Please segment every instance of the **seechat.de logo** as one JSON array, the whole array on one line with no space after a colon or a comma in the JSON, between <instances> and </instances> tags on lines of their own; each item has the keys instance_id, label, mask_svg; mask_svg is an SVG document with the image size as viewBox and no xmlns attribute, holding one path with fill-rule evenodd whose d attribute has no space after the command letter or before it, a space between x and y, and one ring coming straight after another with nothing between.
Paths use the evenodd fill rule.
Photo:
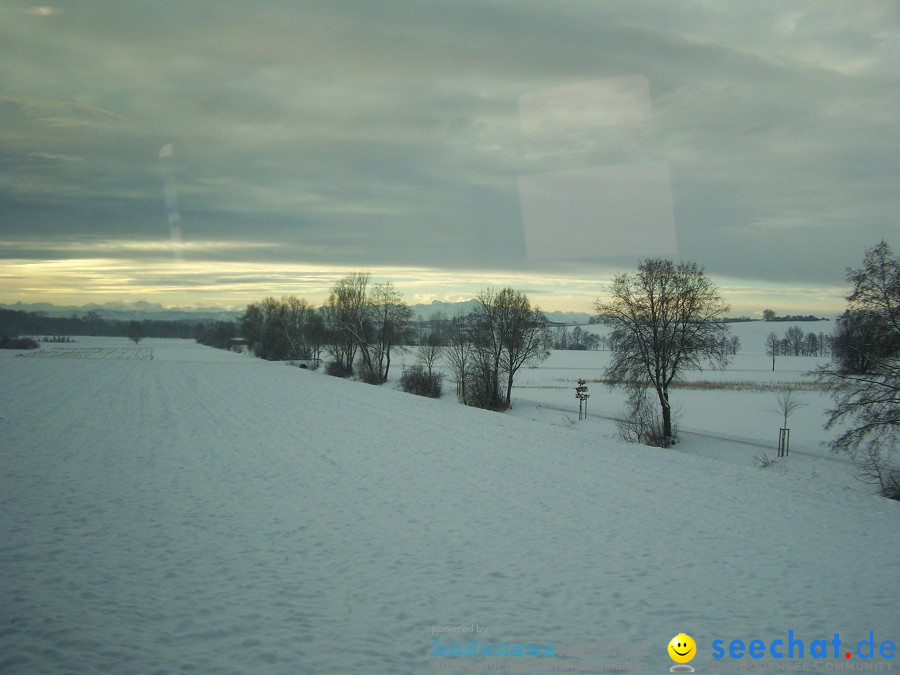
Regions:
<instances>
[{"instance_id":1,"label":"seechat.de logo","mask_svg":"<svg viewBox=\"0 0 900 675\"><path fill-rule=\"evenodd\" d=\"M670 672L694 672L694 668L688 664L696 655L697 648L695 642L692 637L684 633L678 633L668 644L668 651L670 658L677 663L670 668Z\"/></svg>"},{"instance_id":2,"label":"seechat.de logo","mask_svg":"<svg viewBox=\"0 0 900 675\"><path fill-rule=\"evenodd\" d=\"M815 639L807 644L803 639L796 637L793 630L788 630L787 639L774 639L767 643L759 639L744 640L734 639L727 643L722 639L717 639L712 642L712 659L723 659L727 656L733 659L742 659L746 657L753 659L771 658L778 659L802 659L808 657L815 659L851 659L854 655L861 659L891 659L895 656L896 646L891 640L876 641L874 631L869 631L869 638L858 642L855 646L855 650L850 646L843 646L839 634L835 633L832 639Z\"/></svg>"}]
</instances>

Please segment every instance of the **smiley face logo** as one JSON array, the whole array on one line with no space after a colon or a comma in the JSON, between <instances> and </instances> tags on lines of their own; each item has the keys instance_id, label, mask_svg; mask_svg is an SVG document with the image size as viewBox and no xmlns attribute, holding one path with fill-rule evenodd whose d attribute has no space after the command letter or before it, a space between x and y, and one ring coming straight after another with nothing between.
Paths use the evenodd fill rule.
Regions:
<instances>
[{"instance_id":1,"label":"smiley face logo","mask_svg":"<svg viewBox=\"0 0 900 675\"><path fill-rule=\"evenodd\" d=\"M687 663L693 659L696 654L696 644L692 637L684 633L680 633L671 639L668 645L668 652L673 661L682 664Z\"/></svg>"}]
</instances>

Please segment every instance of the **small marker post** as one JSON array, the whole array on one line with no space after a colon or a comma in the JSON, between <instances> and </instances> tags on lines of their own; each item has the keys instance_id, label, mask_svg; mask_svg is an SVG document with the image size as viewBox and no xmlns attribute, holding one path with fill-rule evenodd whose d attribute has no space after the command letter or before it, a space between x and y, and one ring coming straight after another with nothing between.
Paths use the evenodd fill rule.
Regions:
<instances>
[{"instance_id":1,"label":"small marker post","mask_svg":"<svg viewBox=\"0 0 900 675\"><path fill-rule=\"evenodd\" d=\"M588 393L588 388L584 379L579 378L577 381L578 385L576 388L576 397L579 402L579 420L586 419L587 415L587 400L591 397Z\"/></svg>"}]
</instances>

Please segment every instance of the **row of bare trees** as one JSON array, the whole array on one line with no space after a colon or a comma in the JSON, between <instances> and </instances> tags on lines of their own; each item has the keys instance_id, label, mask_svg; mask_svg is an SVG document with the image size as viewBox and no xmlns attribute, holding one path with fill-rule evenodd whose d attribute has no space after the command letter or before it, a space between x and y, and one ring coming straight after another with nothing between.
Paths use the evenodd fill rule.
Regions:
<instances>
[{"instance_id":1,"label":"row of bare trees","mask_svg":"<svg viewBox=\"0 0 900 675\"><path fill-rule=\"evenodd\" d=\"M804 332L801 327L796 325L788 328L783 336L779 337L775 332L769 333L765 340L766 354L772 358L772 370L775 371L776 356L802 356L819 357L831 355L832 350L833 336L822 332Z\"/></svg>"},{"instance_id":2,"label":"row of bare trees","mask_svg":"<svg viewBox=\"0 0 900 675\"><path fill-rule=\"evenodd\" d=\"M588 350L593 351L609 349L608 335L600 335L587 331L576 325L570 331L568 326L557 326L554 330L553 343L552 348L559 350Z\"/></svg>"},{"instance_id":3,"label":"row of bare trees","mask_svg":"<svg viewBox=\"0 0 900 675\"><path fill-rule=\"evenodd\" d=\"M456 381L458 398L465 404L497 410L509 408L514 378L520 367L545 359L553 342L545 317L523 293L510 288L480 292L473 311L450 318L431 319L428 330L414 334L411 311L391 283L370 284L369 274L354 273L336 282L324 306L318 309L293 296L249 305L240 325L258 355L267 358L318 358L322 348L330 354L338 374L350 374L359 363L363 380L379 384L387 380L393 348L415 343L426 391L439 357L443 356ZM597 319L611 328L607 343L613 354L605 376L629 392L629 405L619 427L625 437L668 447L675 437L669 388L687 369L725 366L740 347L723 320L728 309L715 286L697 263L648 258L640 263L636 272L615 276L608 301L596 303ZM886 495L900 497L900 458L897 454L897 431L900 419L900 261L885 242L867 251L862 269L847 271L854 290L848 297L849 305L833 337L804 332L791 326L783 339L772 333L766 343L773 358L778 353L819 353L830 347L834 364L817 370L818 380L832 391L835 400L826 428L846 423L848 427L832 443L833 449L851 452Z\"/></svg>"},{"instance_id":4,"label":"row of bare trees","mask_svg":"<svg viewBox=\"0 0 900 675\"><path fill-rule=\"evenodd\" d=\"M370 284L369 274L355 273L337 281L323 307L316 309L297 297L271 299L248 306L240 327L258 355L267 358L317 358L322 348L330 354L338 374L350 374L359 363L361 379L378 384L387 380L393 348L417 342L422 389L430 391L436 363L442 354L456 381L458 398L465 404L496 410L509 408L514 378L520 367L545 359L553 342L545 317L523 293L510 288L481 291L471 313L429 321L430 330L414 334L411 311L391 283ZM696 263L650 259L640 262L636 273L619 274L612 282L609 301L595 303L598 319L611 328L607 343L613 354L605 376L629 392L628 408L619 422L623 436L655 445L669 446L675 437L669 388L686 370L704 366L723 367L740 347L722 319L728 310L715 286ZM822 354L823 349L832 351L834 364L817 370L818 380L832 391L836 405L828 412L827 428L846 423L845 431L832 442L833 449L851 452L868 478L879 485L883 494L900 497L900 459L897 454L897 431L900 419L900 262L885 242L867 251L862 269L847 271L853 287L848 307L833 337L807 333L795 325L780 339L773 332L766 341L774 362L776 354Z\"/></svg>"},{"instance_id":5,"label":"row of bare trees","mask_svg":"<svg viewBox=\"0 0 900 675\"><path fill-rule=\"evenodd\" d=\"M510 288L485 290L478 295L476 306L470 313L430 322L431 331L416 331L412 311L392 283L371 283L369 273L353 273L342 278L333 286L326 302L318 309L298 297L270 298L249 305L240 321L241 331L257 356L272 360L319 359L324 350L331 358L329 373L346 376L355 374L364 381L375 384L387 382L394 352L417 342L419 360L427 370L428 380L436 376L433 371L438 358L444 353L457 382L457 392L461 401L469 405L496 410L509 408L514 375L524 365L548 357L551 341L546 319L541 311L532 305L525 294Z\"/></svg>"},{"instance_id":6,"label":"row of bare trees","mask_svg":"<svg viewBox=\"0 0 900 675\"><path fill-rule=\"evenodd\" d=\"M332 288L326 303L317 309L304 300L293 295L277 299L271 297L249 305L240 321L241 332L257 356L271 360L320 359L323 351L331 355L334 373L352 375L358 359L362 377L366 382L381 383L387 380L391 363L391 350L399 344L406 344L411 332L412 311L391 283L371 284L368 273L353 273L339 280Z\"/></svg>"},{"instance_id":7,"label":"row of bare trees","mask_svg":"<svg viewBox=\"0 0 900 675\"><path fill-rule=\"evenodd\" d=\"M391 283L372 284L368 273L352 273L335 283L325 304L317 309L299 297L271 298L249 305L241 320L241 330L256 355L268 359L319 359L322 350L330 354L329 373L348 376L356 373L364 381L377 384L387 381L394 349L418 342L418 357L424 376L423 389L431 389L436 360L443 354L455 380L461 403L494 410L509 409L515 375L522 366L545 360L554 341L545 316L524 294L511 288L483 290L470 313L430 321L429 333L415 335L411 310ZM606 376L629 387L632 403L629 415L636 418L647 412L645 397L648 387L655 392L661 416L654 432L659 444L668 445L674 436L668 387L685 368L725 364L737 348L721 318L727 309L711 281L696 264L654 259L642 262L636 275L622 274L614 279L610 303L598 303L595 309L612 330L607 341L614 355Z\"/></svg>"},{"instance_id":8,"label":"row of bare trees","mask_svg":"<svg viewBox=\"0 0 900 675\"><path fill-rule=\"evenodd\" d=\"M279 299L270 297L259 302L249 304L239 321L241 333L248 343L256 356L270 360L318 359L322 348L326 342L325 325L322 314L304 299L292 295Z\"/></svg>"}]
</instances>

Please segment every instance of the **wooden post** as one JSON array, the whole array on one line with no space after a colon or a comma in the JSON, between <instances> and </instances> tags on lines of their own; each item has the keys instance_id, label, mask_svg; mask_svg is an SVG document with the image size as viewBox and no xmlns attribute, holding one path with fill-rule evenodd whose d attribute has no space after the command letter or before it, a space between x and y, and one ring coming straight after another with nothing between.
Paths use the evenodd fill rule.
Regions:
<instances>
[{"instance_id":1,"label":"wooden post","mask_svg":"<svg viewBox=\"0 0 900 675\"><path fill-rule=\"evenodd\" d=\"M790 429L786 428L779 428L778 451L778 457L784 457L789 455Z\"/></svg>"}]
</instances>

